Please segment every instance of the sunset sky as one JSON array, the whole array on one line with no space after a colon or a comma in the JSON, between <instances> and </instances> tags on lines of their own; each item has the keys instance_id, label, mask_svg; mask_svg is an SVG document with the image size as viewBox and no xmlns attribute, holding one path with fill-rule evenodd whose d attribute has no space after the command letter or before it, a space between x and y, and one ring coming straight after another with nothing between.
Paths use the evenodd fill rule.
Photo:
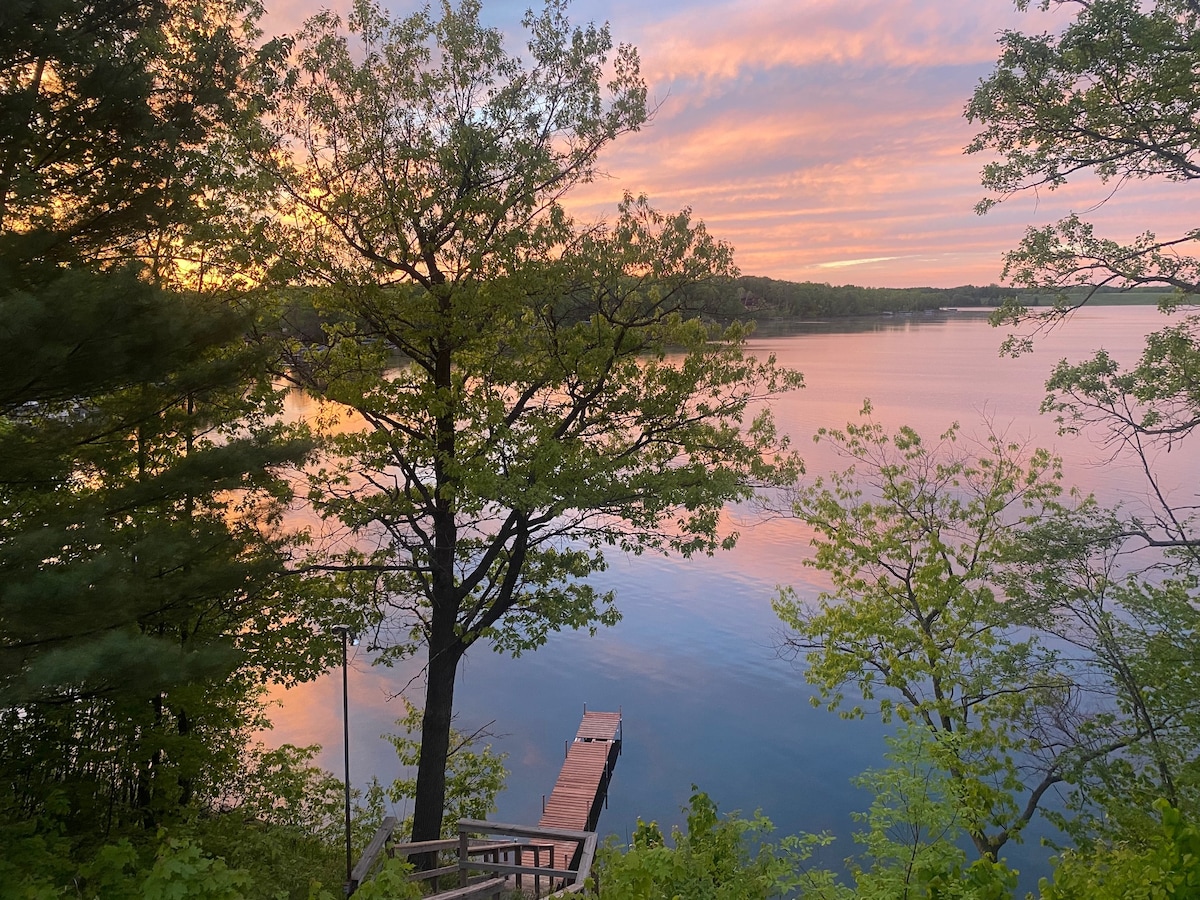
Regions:
<instances>
[{"instance_id":1,"label":"sunset sky","mask_svg":"<svg viewBox=\"0 0 1200 900\"><path fill-rule=\"evenodd\" d=\"M609 21L615 40L637 45L656 116L642 132L620 138L601 159L608 176L573 193L573 211L588 220L606 216L624 190L645 194L664 211L689 205L714 235L733 244L741 272L790 280L881 286L985 284L999 282L1002 252L1016 244L1026 226L1046 224L1073 210L1097 224L1097 233L1123 240L1148 229L1167 236L1196 226L1189 216L1200 198L1197 185L1134 183L1117 190L1086 177L1059 192L1019 195L983 217L974 213L983 158L961 152L976 131L961 115L976 84L993 68L1001 30L1056 31L1069 21L1071 7L1018 14L1010 0L578 0L571 7L572 21ZM268 0L268 31L289 31L325 5L344 12L350 0ZM518 22L529 0L483 0L484 20L513 34L512 50L524 49ZM383 0L383 6L401 15L418 7L407 0Z\"/></svg>"}]
</instances>

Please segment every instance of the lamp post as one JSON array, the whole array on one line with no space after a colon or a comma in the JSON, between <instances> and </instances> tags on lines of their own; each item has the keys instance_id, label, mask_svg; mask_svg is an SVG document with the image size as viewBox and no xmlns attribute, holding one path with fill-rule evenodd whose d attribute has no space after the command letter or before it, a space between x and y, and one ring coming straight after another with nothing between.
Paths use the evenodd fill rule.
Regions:
<instances>
[{"instance_id":1,"label":"lamp post","mask_svg":"<svg viewBox=\"0 0 1200 900\"><path fill-rule=\"evenodd\" d=\"M351 802L349 732L348 713L349 709L348 696L348 648L351 643L357 644L357 637L352 631L349 625L339 624L331 628L332 633L340 635L342 639L343 701L343 734L344 756L345 798L345 831L346 877L343 891L347 897L354 893L357 886L352 877L353 872L351 822Z\"/></svg>"}]
</instances>

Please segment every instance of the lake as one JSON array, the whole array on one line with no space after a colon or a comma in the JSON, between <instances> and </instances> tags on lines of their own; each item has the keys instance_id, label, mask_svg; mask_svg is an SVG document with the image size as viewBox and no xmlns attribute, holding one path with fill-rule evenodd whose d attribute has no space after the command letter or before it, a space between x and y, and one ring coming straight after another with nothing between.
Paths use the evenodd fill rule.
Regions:
<instances>
[{"instance_id":1,"label":"lake","mask_svg":"<svg viewBox=\"0 0 1200 900\"><path fill-rule=\"evenodd\" d=\"M627 839L638 817L669 827L679 823L693 784L708 792L724 811L761 809L777 826L777 835L828 830L839 838L824 860L834 867L854 852L852 812L866 810L871 797L850 784L854 775L883 763L885 729L876 720L846 721L813 706L801 673L774 651L780 627L770 607L779 585L792 584L801 596L815 596L823 586L820 574L801 565L810 551L804 526L786 519L756 524L751 508L728 509L728 524L742 532L737 548L727 553L691 560L614 555L596 586L616 590L624 620L592 637L570 631L553 637L545 647L515 660L476 647L463 663L456 698L459 730L470 731L491 722L492 746L508 755L510 774L495 820L536 824L583 708L623 711L625 740L599 830ZM1087 437L1059 437L1052 419L1038 413L1047 373L1060 358L1083 359L1100 346L1125 363L1136 359L1144 334L1164 321L1152 306L1087 308L1037 343L1035 352L1014 360L997 354L1003 333L987 325L985 312L973 311L790 325L756 335L749 348L803 372L807 387L772 404L778 422L805 456L810 475L829 470L838 461L810 438L822 426L839 427L856 418L865 398L871 398L877 420L891 426L910 425L931 439L957 420L966 436L985 433L985 424L1057 452L1064 458L1067 483L1095 493L1106 503L1144 504L1143 476L1129 460L1113 460ZM375 776L386 784L398 774L393 749L379 738L404 711L392 696L409 685L420 700L420 663L388 669L376 667L359 651L351 667L351 774L356 786ZM269 743L321 743L323 766L341 774L341 672L284 694ZM1048 855L1035 838L1004 850L1011 863L1023 869L1022 888L1033 888ZM1197 463L1179 452L1162 461L1177 489L1195 490Z\"/></svg>"}]
</instances>

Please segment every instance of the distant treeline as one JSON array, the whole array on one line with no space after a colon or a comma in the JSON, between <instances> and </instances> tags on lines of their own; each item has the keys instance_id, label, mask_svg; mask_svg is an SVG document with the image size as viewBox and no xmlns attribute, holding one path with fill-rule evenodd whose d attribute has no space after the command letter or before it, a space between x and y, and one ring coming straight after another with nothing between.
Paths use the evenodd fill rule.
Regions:
<instances>
[{"instance_id":1,"label":"distant treeline","mask_svg":"<svg viewBox=\"0 0 1200 900\"><path fill-rule=\"evenodd\" d=\"M1056 298L1048 294L997 285L951 287L877 288L809 282L793 282L757 276L743 276L736 279L688 286L689 308L698 314L718 321L835 318L965 307L995 307L1012 296L1029 307L1051 305ZM283 318L286 330L306 343L321 343L324 339L320 316L313 307L308 292L294 289L286 298ZM1128 290L1107 287L1099 289L1087 302L1094 305L1156 303L1166 292L1161 288L1136 288ZM1083 288L1067 291L1068 299L1084 299Z\"/></svg>"},{"instance_id":2,"label":"distant treeline","mask_svg":"<svg viewBox=\"0 0 1200 900\"><path fill-rule=\"evenodd\" d=\"M876 288L808 282L799 283L754 276L744 276L716 287L709 286L710 295L704 299L705 313L721 319L823 318L870 315L888 312L913 312L953 307L997 307L1007 298L1016 297L1025 306L1049 305L1055 301L1050 295L996 285L979 286L967 285L950 288L917 287L913 288ZM1123 290L1102 287L1090 302L1153 303L1163 294L1162 288Z\"/></svg>"}]
</instances>

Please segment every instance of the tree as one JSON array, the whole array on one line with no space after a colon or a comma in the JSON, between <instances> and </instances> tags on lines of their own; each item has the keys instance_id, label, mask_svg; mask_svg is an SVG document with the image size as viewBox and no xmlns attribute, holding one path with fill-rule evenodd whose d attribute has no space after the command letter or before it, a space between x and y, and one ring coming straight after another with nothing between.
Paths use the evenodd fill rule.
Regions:
<instances>
[{"instance_id":1,"label":"tree","mask_svg":"<svg viewBox=\"0 0 1200 900\"><path fill-rule=\"evenodd\" d=\"M247 357L238 317L211 318L212 311L128 279L106 276L81 282L89 293L69 298L73 313L113 298L94 289L124 280L117 329L149 326L140 336L154 340L155 379L97 393L82 389L62 397L13 389L24 402L4 407L0 472L0 696L3 700L5 770L33 811L50 791L68 795L73 829L120 828L127 815L150 824L210 788L224 766L235 765L253 713L249 704L262 681L315 675L301 612L292 606L282 562L285 545L276 521L287 490L276 469L297 459L307 447L266 428L250 435L241 416L262 410L254 394L246 394L246 365L261 365L257 352ZM24 335L23 302L0 296L7 323ZM6 358L16 357L26 343L0 339ZM39 371L26 371L21 382L38 381ZM11 397L12 380L3 380L0 390Z\"/></svg>"},{"instance_id":2,"label":"tree","mask_svg":"<svg viewBox=\"0 0 1200 900\"><path fill-rule=\"evenodd\" d=\"M1044 531L1032 552L1046 576L1011 588L1041 591L1058 618L1048 626L1104 672L1108 710L1081 717L1082 737L1098 738L1114 726L1137 737L1137 748L1095 762L1090 790L1098 815L1084 816L1075 838L1133 840L1145 830L1150 801L1159 796L1193 815L1196 709L1200 700L1192 659L1197 631L1196 588L1200 555L1195 502L1172 493L1155 461L1160 451L1182 452L1200 424L1200 319L1188 310L1200 286L1200 265L1193 253L1199 230L1159 237L1151 230L1124 244L1098 235L1093 226L1074 213L1054 225L1029 229L1022 243L1006 256L1005 277L1016 284L1057 294L1055 305L1038 324L1053 323L1102 288L1159 285L1174 291L1159 306L1176 320L1148 336L1139 362L1126 367L1101 349L1085 362L1061 361L1052 372L1042 410L1056 414L1062 431L1093 433L1113 456L1130 453L1147 477L1149 505L1132 513L1084 516L1056 535ZM1200 11L1193 2L1102 0L1076 4L1077 16L1057 34L1031 36L1006 31L996 71L979 85L965 113L982 127L969 151L997 151L1001 158L983 169L983 183L994 195L980 203L981 212L1013 192L1044 187L1053 189L1089 172L1118 187L1139 179L1188 184L1198 178ZM1014 302L995 321L1017 323L1032 315ZM1008 347L1019 351L1029 343L1009 338Z\"/></svg>"},{"instance_id":3,"label":"tree","mask_svg":"<svg viewBox=\"0 0 1200 900\"><path fill-rule=\"evenodd\" d=\"M866 900L902 897L935 897L941 900L1005 900L1013 895L1017 874L1003 861L984 856L969 862L961 838L965 818L954 778L928 753L937 741L920 722L901 726L889 739L888 767L869 770L855 780L856 785L869 790L873 798L870 811L853 816L866 825L866 831L855 833L855 841L865 848L859 858L846 859L855 887L840 895L822 893L812 897L828 900L843 896Z\"/></svg>"},{"instance_id":4,"label":"tree","mask_svg":"<svg viewBox=\"0 0 1200 900\"><path fill-rule=\"evenodd\" d=\"M91 4L70 0L21 0L0 10L0 215L3 265L17 280L83 260L119 267L135 259L146 265L154 282L165 285L182 276L194 287L208 271L208 260L199 252L210 246L211 228L227 200L236 193L232 135L255 109L255 79L247 73L280 49L273 41L257 49L259 5L255 0L158 0ZM175 265L185 256L186 270Z\"/></svg>"},{"instance_id":5,"label":"tree","mask_svg":"<svg viewBox=\"0 0 1200 900\"><path fill-rule=\"evenodd\" d=\"M327 347L306 347L293 363L292 378L356 419L333 438L333 459L314 476L309 498L323 516L339 519L356 539L352 547L316 564L344 575L343 594L386 613L378 640L393 654L426 648L426 683L413 839L434 839L441 830L455 675L465 652L481 638L514 655L542 644L553 631L615 622L613 597L596 593L585 577L604 567L603 548L706 552L733 538L717 534L722 505L794 466L763 413L746 430L742 420L755 402L799 383L799 377L741 355L739 328L715 335L686 308L684 288L732 272L730 253L684 211L668 216L627 195L614 225L580 228L558 203L570 186L594 178L599 151L646 120L645 91L631 47L613 48L607 27L572 28L559 0L524 18L529 37L525 62L506 53L499 31L481 26L477 1L392 21L370 2L357 2L347 22L356 50L331 13L310 18L299 38L295 62L274 110L273 141L260 157L281 191L279 266L309 284L326 315Z\"/></svg>"},{"instance_id":6,"label":"tree","mask_svg":"<svg viewBox=\"0 0 1200 900\"><path fill-rule=\"evenodd\" d=\"M262 348L246 345L253 309L244 295L192 278L186 292L175 264L214 198L208 189L222 164L213 148L246 121L244 85L255 6L239 2L98 4L48 1L8 4L0 14L0 86L0 607L0 759L5 819L90 841L178 817L238 763L249 727L258 723L256 690L266 680L312 677L323 659L284 579L284 539L277 520L289 489L277 470L302 458L310 443L288 439L270 420L276 408Z\"/></svg>"},{"instance_id":7,"label":"tree","mask_svg":"<svg viewBox=\"0 0 1200 900\"><path fill-rule=\"evenodd\" d=\"M1075 683L1071 705L1058 716L1057 729L1087 751L1073 775L1066 806L1069 816L1054 815L1081 850L1101 840L1135 840L1158 827L1151 819L1155 802L1161 799L1192 816L1200 809L1196 760L1200 730L1200 619L1195 606L1195 579L1153 566L1142 569L1145 551L1131 553L1128 526L1114 511L1101 510L1090 500L1071 510L1064 509L1020 535L1010 570L1000 580L1010 601L1027 610L1039 609L1032 620L1061 647L1056 665Z\"/></svg>"},{"instance_id":8,"label":"tree","mask_svg":"<svg viewBox=\"0 0 1200 900\"><path fill-rule=\"evenodd\" d=\"M1197 73L1193 62L1200 49L1200 14L1190 0L1161 0L1144 6L1130 0L1040 0L1041 9L1073 3L1080 12L1060 34L1025 35L1014 31L1003 32L997 69L979 85L966 109L967 118L984 126L967 151L997 150L1002 157L983 169L983 187L999 195L980 202L979 211L986 211L1007 195L1039 187L1056 188L1089 169L1103 182L1158 178L1184 183L1199 178ZM1098 286L1104 284L1166 284L1190 295L1200 283L1197 261L1183 254L1196 231L1161 239L1148 232L1127 247L1096 238L1090 226L1072 215L1053 227L1030 230L1021 246L1006 257L1006 275L1032 287ZM1028 9L1030 0L1017 0L1018 9Z\"/></svg>"},{"instance_id":9,"label":"tree","mask_svg":"<svg viewBox=\"0 0 1200 900\"><path fill-rule=\"evenodd\" d=\"M768 844L774 826L757 811L749 820L736 813L718 817L716 803L696 788L686 809L687 830L673 829L670 847L656 823L639 821L629 846L621 849L609 843L598 852L595 884L585 896L626 900L689 897L717 900L792 896L818 900L889 899L899 897L932 897L959 900L1003 900L1012 896L1017 873L986 858L966 864L966 853L954 843L958 833L958 808L938 769L927 762L921 749L928 741L919 728L904 730L891 742L893 767L864 774L859 782L877 793L870 812L857 817L869 827L854 838L866 848L860 856L845 860L855 884L843 884L843 873L818 867L814 857L834 840L826 834L789 836Z\"/></svg>"},{"instance_id":10,"label":"tree","mask_svg":"<svg viewBox=\"0 0 1200 900\"><path fill-rule=\"evenodd\" d=\"M805 675L829 709L858 717L866 704L876 704L885 723L894 719L924 728L932 739L927 750L931 762L947 773L967 832L981 857L996 859L996 853L1032 819L1046 791L1069 774L1074 755L1036 731L1069 698L1071 684L1055 666L1055 655L1030 628L1022 610L999 593L998 578L1019 528L1050 512L1060 492L1059 462L1042 450L1024 456L1021 447L990 434L974 456L959 449L957 427L930 446L908 427L891 434L869 418L844 430L820 430L817 438L829 441L852 465L797 491L793 513L814 528L815 557L805 562L828 574L832 586L813 606L787 588L776 602L776 611L791 630L785 645L806 659ZM845 688L852 687L861 701L846 698Z\"/></svg>"},{"instance_id":11,"label":"tree","mask_svg":"<svg viewBox=\"0 0 1200 900\"><path fill-rule=\"evenodd\" d=\"M1001 158L983 168L983 185L994 194L978 206L983 212L1013 192L1043 188L1054 189L1090 171L1106 184L1155 179L1186 184L1200 179L1200 79L1195 61L1200 51L1200 12L1191 0L1157 0L1149 5L1130 0L1079 1L1077 17L1058 34L1027 35L1006 30L996 70L980 83L966 109L967 119L982 126L968 152L995 151ZM1029 229L1020 245L1005 256L1004 278L1014 284L1055 294L1057 300L1041 323L1054 322L1105 286L1161 285L1175 291L1160 306L1178 320L1149 336L1140 364L1125 369L1101 350L1089 362L1059 364L1050 381L1046 410L1058 413L1065 429L1097 429L1114 449L1135 452L1149 477L1156 504L1145 520L1131 523L1149 545L1176 547L1193 566L1198 558L1195 507L1172 501L1156 476L1152 455L1157 448L1174 449L1200 426L1200 395L1196 388L1200 359L1200 319L1184 311L1200 288L1200 262L1191 253L1200 230L1160 237L1149 230L1127 244L1098 236L1093 226L1073 213L1056 224ZM1018 302L1003 307L995 321L1015 323L1031 316ZM1019 349L1028 342L1010 340L1010 348Z\"/></svg>"},{"instance_id":12,"label":"tree","mask_svg":"<svg viewBox=\"0 0 1200 900\"><path fill-rule=\"evenodd\" d=\"M907 740L898 746L896 773L912 782L910 767L926 770L983 859L998 860L999 850L1042 810L1083 848L1146 834L1153 802L1161 797L1190 814L1198 806L1196 757L1200 720L1195 579L1129 567L1128 533L1116 512L1101 509L1092 498L1059 499L1061 476L1057 459L990 436L972 452L961 449L956 427L931 446L906 427L891 435L870 419L840 431L820 431L853 465L798 491L793 511L815 530L813 565L828 574L832 587L813 604L785 590L775 607L791 631L785 646L804 656L806 677L829 708L854 717L875 706L886 723L898 719ZM1066 809L1041 810L1047 790L1065 787ZM882 811L905 822L936 824L934 819L884 805ZM937 843L915 842L914 856L940 858ZM877 844L887 829L872 828Z\"/></svg>"},{"instance_id":13,"label":"tree","mask_svg":"<svg viewBox=\"0 0 1200 900\"><path fill-rule=\"evenodd\" d=\"M450 736L450 750L446 764L446 791L444 804L446 816L452 824L463 818L485 820L496 811L496 798L503 789L508 772L503 764L508 755L495 753L490 744L481 744L487 730L481 729L472 734L463 734L452 728ZM422 710L409 704L407 715L395 722L404 732L382 736L395 748L400 766L410 771L419 770L421 742L420 733ZM415 796L416 779L402 777L393 781L386 791L387 798L394 805L403 803L405 809ZM398 834L411 835L413 820L409 818L399 824Z\"/></svg>"},{"instance_id":14,"label":"tree","mask_svg":"<svg viewBox=\"0 0 1200 900\"><path fill-rule=\"evenodd\" d=\"M1159 897L1193 897L1200 891L1200 829L1164 799L1152 805L1157 822L1136 842L1122 842L1089 848L1086 852L1064 851L1056 861L1052 879L1040 879L1039 886L1043 900L1064 900L1083 896L1104 900L1136 900Z\"/></svg>"}]
</instances>

